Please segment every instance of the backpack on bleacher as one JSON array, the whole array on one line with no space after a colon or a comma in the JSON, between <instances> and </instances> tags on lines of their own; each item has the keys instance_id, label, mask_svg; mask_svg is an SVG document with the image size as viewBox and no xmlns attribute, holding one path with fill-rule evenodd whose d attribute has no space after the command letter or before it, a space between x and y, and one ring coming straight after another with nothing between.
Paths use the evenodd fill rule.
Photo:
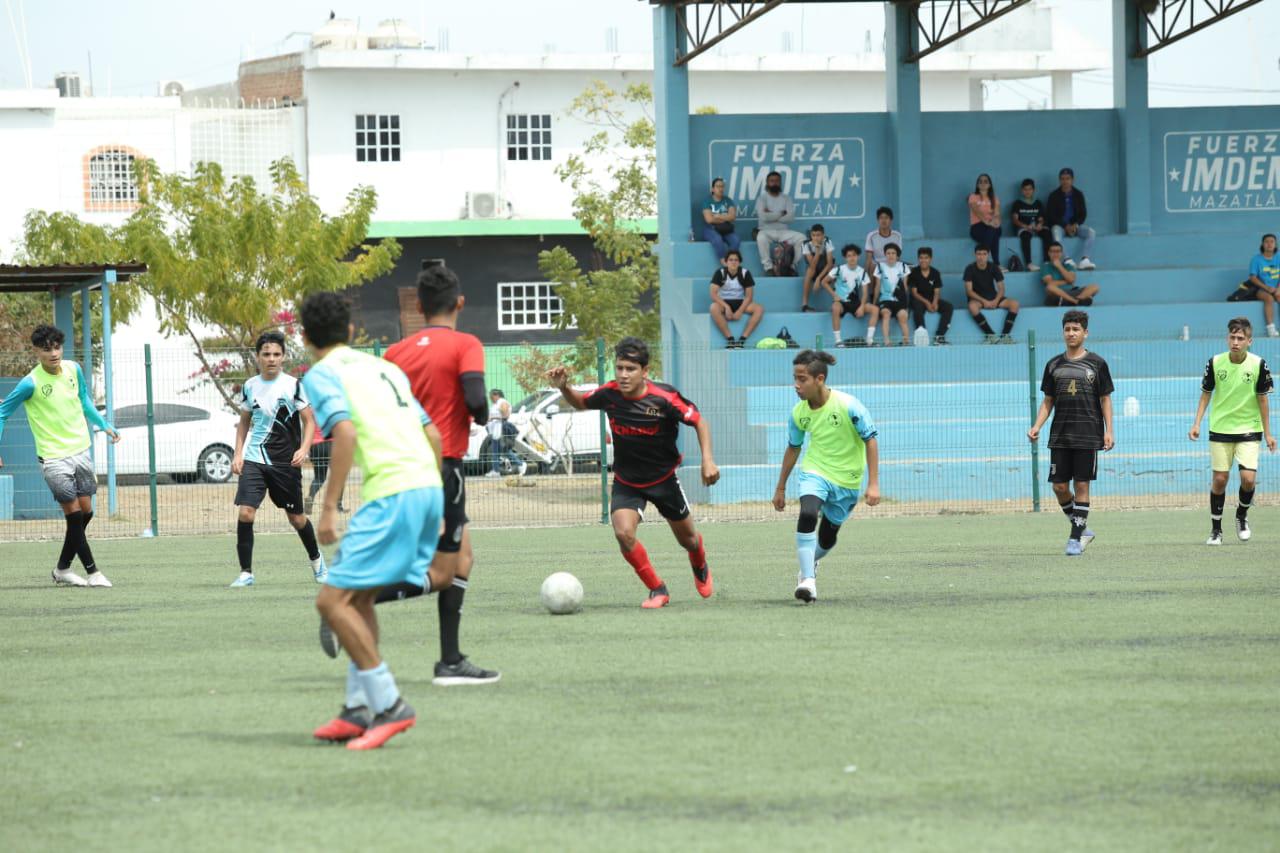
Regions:
<instances>
[{"instance_id":1,"label":"backpack on bleacher","mask_svg":"<svg viewBox=\"0 0 1280 853\"><path fill-rule=\"evenodd\" d=\"M1025 270L1024 264L1020 256L1016 253L1010 255L1010 257L1006 265L1006 270L1010 272L1020 272Z\"/></svg>"},{"instance_id":2,"label":"backpack on bleacher","mask_svg":"<svg viewBox=\"0 0 1280 853\"><path fill-rule=\"evenodd\" d=\"M774 245L771 250L774 274L778 276L791 277L798 276L795 267L795 250L791 244L783 242Z\"/></svg>"}]
</instances>

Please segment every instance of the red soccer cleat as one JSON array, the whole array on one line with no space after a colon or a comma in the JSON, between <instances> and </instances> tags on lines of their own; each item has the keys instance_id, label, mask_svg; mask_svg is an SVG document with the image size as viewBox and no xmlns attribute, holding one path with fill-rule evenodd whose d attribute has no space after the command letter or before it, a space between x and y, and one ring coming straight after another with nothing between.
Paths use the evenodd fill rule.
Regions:
<instances>
[{"instance_id":1,"label":"red soccer cleat","mask_svg":"<svg viewBox=\"0 0 1280 853\"><path fill-rule=\"evenodd\" d=\"M348 708L344 707L337 717L316 729L313 734L316 739L331 742L345 742L363 735L367 730L371 717L367 708Z\"/></svg>"},{"instance_id":2,"label":"red soccer cleat","mask_svg":"<svg viewBox=\"0 0 1280 853\"><path fill-rule=\"evenodd\" d=\"M693 570L695 585L698 593L704 598L708 598L714 593L714 585L712 575L708 565L705 565L701 568L702 576L700 579L698 569Z\"/></svg>"},{"instance_id":3,"label":"red soccer cleat","mask_svg":"<svg viewBox=\"0 0 1280 853\"><path fill-rule=\"evenodd\" d=\"M346 748L352 750L366 750L380 748L392 737L411 728L416 722L416 713L403 699L398 699L394 705L386 711L376 716L364 734L347 742Z\"/></svg>"},{"instance_id":4,"label":"red soccer cleat","mask_svg":"<svg viewBox=\"0 0 1280 853\"><path fill-rule=\"evenodd\" d=\"M648 598L642 603L641 607L645 609L657 609L666 606L669 602L670 598L667 590L665 586L662 586L650 591Z\"/></svg>"}]
</instances>

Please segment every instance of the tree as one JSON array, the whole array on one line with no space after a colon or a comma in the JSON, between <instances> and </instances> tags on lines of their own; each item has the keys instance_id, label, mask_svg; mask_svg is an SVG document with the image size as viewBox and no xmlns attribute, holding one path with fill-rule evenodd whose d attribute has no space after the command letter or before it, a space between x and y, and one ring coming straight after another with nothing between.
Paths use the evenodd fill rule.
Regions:
<instances>
[{"instance_id":1,"label":"tree","mask_svg":"<svg viewBox=\"0 0 1280 853\"><path fill-rule=\"evenodd\" d=\"M565 305L557 328L565 329L575 322L580 335L573 349L572 366L580 373L594 376L597 338L603 338L609 347L628 334L656 343L661 330L657 311L659 276L652 240L642 230L641 221L656 215L655 128L651 110L652 92L647 84L631 84L621 93L596 80L569 105L568 114L599 128L585 143L582 153L573 155L555 170L558 177L572 188L574 216L593 241L598 255L593 269L584 272L574 256L561 246L539 253L539 269ZM642 297L654 293L654 310L636 311Z\"/></svg>"}]
</instances>

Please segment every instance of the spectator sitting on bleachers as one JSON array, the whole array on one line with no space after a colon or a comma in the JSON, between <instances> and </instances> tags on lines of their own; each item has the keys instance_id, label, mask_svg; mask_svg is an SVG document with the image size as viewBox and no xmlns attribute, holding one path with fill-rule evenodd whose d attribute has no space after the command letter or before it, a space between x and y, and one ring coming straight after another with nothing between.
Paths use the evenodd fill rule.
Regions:
<instances>
[{"instance_id":1,"label":"spectator sitting on bleachers","mask_svg":"<svg viewBox=\"0 0 1280 853\"><path fill-rule=\"evenodd\" d=\"M759 223L757 241L761 263L766 275L777 275L773 264L772 243L777 242L790 246L796 259L805 240L803 234L785 226L795 220L795 205L788 195L782 192L782 178L780 172L772 171L766 176L765 191L756 202L756 212Z\"/></svg>"},{"instance_id":2,"label":"spectator sitting on bleachers","mask_svg":"<svg viewBox=\"0 0 1280 853\"><path fill-rule=\"evenodd\" d=\"M1046 218L1051 228L1054 241L1061 243L1068 237L1079 237L1082 241L1082 256L1079 268L1083 270L1095 269L1095 265L1091 259L1096 235L1093 229L1086 225L1087 209L1083 192L1074 186L1074 172L1070 167L1063 167L1059 173L1060 186L1048 196ZM1073 263L1068 256L1067 265Z\"/></svg>"},{"instance_id":3,"label":"spectator sitting on bleachers","mask_svg":"<svg viewBox=\"0 0 1280 853\"><path fill-rule=\"evenodd\" d=\"M1251 261L1248 279L1239 285L1236 291L1229 297L1227 301L1250 301L1257 300L1262 302L1267 336L1272 337L1280 336L1275 323L1275 303L1280 297L1280 257L1277 257L1277 239L1275 234L1265 234L1262 238L1258 254Z\"/></svg>"},{"instance_id":4,"label":"spectator sitting on bleachers","mask_svg":"<svg viewBox=\"0 0 1280 853\"><path fill-rule=\"evenodd\" d=\"M803 284L801 312L811 312L816 310L809 305L810 290L816 291L824 278L834 267L834 248L830 239L826 237L824 227L820 224L814 224L810 230L810 238L802 245L802 253L806 266Z\"/></svg>"},{"instance_id":5,"label":"spectator sitting on bleachers","mask_svg":"<svg viewBox=\"0 0 1280 853\"><path fill-rule=\"evenodd\" d=\"M931 247L920 247L917 252L918 266L908 274L907 284L910 292L914 328L921 328L925 326L925 314L930 313L939 313L940 317L934 340L934 344L943 345L948 343L945 336L949 328L954 309L951 303L941 298L942 280L940 272L931 266L933 253Z\"/></svg>"},{"instance_id":6,"label":"spectator sitting on bleachers","mask_svg":"<svg viewBox=\"0 0 1280 853\"><path fill-rule=\"evenodd\" d=\"M1016 320L1019 304L1016 300L1006 297L1003 275L998 266L990 261L986 246L976 245L975 250L975 262L968 265L963 274L969 312L986 337L985 343L1012 343L1011 331ZM1001 309L1007 312L1002 331L998 339L982 312L983 309Z\"/></svg>"},{"instance_id":7,"label":"spectator sitting on bleachers","mask_svg":"<svg viewBox=\"0 0 1280 853\"><path fill-rule=\"evenodd\" d=\"M878 312L873 299L873 280L859 264L859 248L851 243L841 248L845 263L832 269L820 283L832 296L831 315L834 338L837 348L851 345L843 341L841 329L841 317L850 313L856 318L868 317L865 341L869 347L874 339L875 325Z\"/></svg>"},{"instance_id":8,"label":"spectator sitting on bleachers","mask_svg":"<svg viewBox=\"0 0 1280 853\"><path fill-rule=\"evenodd\" d=\"M978 176L973 193L969 195L967 201L970 220L970 237L978 244L986 246L992 261L999 265L1000 220L1000 206L998 196L995 194L990 175L983 173Z\"/></svg>"},{"instance_id":9,"label":"spectator sitting on bleachers","mask_svg":"<svg viewBox=\"0 0 1280 853\"><path fill-rule=\"evenodd\" d=\"M1033 237L1039 237L1041 244L1040 258L1047 261L1048 253L1049 236L1042 203L1035 196L1035 183L1033 179L1027 178L1021 182L1021 195L1012 205L1012 222L1020 242L1021 255L1027 270L1034 272L1039 270L1039 265L1032 260L1031 245Z\"/></svg>"},{"instance_id":10,"label":"spectator sitting on bleachers","mask_svg":"<svg viewBox=\"0 0 1280 853\"><path fill-rule=\"evenodd\" d=\"M907 323L907 316L910 298L908 292L907 279L911 268L900 260L901 247L895 243L887 243L884 248L885 259L875 265L876 285L883 337L885 346L891 346L889 331L889 322L891 317L896 317L902 334L901 345L907 346L911 344Z\"/></svg>"},{"instance_id":11,"label":"spectator sitting on bleachers","mask_svg":"<svg viewBox=\"0 0 1280 853\"><path fill-rule=\"evenodd\" d=\"M1063 246L1055 241L1049 244L1048 256L1042 281L1045 287L1045 304L1050 307L1081 306L1090 306L1099 289L1096 284L1081 286L1076 285L1077 273L1063 262Z\"/></svg>"},{"instance_id":12,"label":"spectator sitting on bleachers","mask_svg":"<svg viewBox=\"0 0 1280 853\"><path fill-rule=\"evenodd\" d=\"M876 214L878 227L869 232L865 240L864 252L866 256L863 260L869 273L874 274L875 265L885 260L885 248L889 243L893 243L901 247L904 243L901 233L892 227L894 215L893 210L885 205L877 209Z\"/></svg>"},{"instance_id":13,"label":"spectator sitting on bleachers","mask_svg":"<svg viewBox=\"0 0 1280 853\"><path fill-rule=\"evenodd\" d=\"M754 280L749 270L741 269L742 257L739 249L731 249L726 254L725 265L717 270L710 283L710 314L716 326L726 338L726 349L743 349L747 340L765 315L763 306L753 301ZM735 339L727 323L741 319L745 314L750 316L742 336Z\"/></svg>"},{"instance_id":14,"label":"spectator sitting on bleachers","mask_svg":"<svg viewBox=\"0 0 1280 853\"><path fill-rule=\"evenodd\" d=\"M725 196L725 186L722 178L717 177L712 180L710 197L703 203L702 215L705 223L703 236L711 245L718 263L724 265L727 251L739 248L740 240L734 229L737 212L735 203L732 199Z\"/></svg>"}]
</instances>

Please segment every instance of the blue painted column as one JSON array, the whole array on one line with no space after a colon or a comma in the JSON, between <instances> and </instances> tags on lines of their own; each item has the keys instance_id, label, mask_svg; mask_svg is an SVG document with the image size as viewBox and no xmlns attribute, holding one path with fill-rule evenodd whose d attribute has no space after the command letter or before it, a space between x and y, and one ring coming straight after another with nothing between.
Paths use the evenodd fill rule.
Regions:
<instances>
[{"instance_id":1,"label":"blue painted column","mask_svg":"<svg viewBox=\"0 0 1280 853\"><path fill-rule=\"evenodd\" d=\"M918 48L919 34L912 22L908 4L886 4L886 91L891 133L890 146L895 160L892 164L895 192L895 224L905 239L923 238L922 137L920 71L918 62L907 62L905 58Z\"/></svg>"},{"instance_id":2,"label":"blue painted column","mask_svg":"<svg viewBox=\"0 0 1280 853\"><path fill-rule=\"evenodd\" d=\"M692 194L690 164L690 129L688 71L687 66L673 64L687 43L674 5L657 5L653 10L654 52L654 92L656 136L658 224L657 249L661 287L665 290L676 287L675 246L687 241L692 224ZM676 365L671 343L676 337L669 320L672 301L665 298L661 300L663 315L661 327L664 346L664 363L670 368Z\"/></svg>"},{"instance_id":3,"label":"blue painted column","mask_svg":"<svg viewBox=\"0 0 1280 853\"><path fill-rule=\"evenodd\" d=\"M1151 234L1151 209L1150 122L1148 91L1148 65L1146 57L1134 58L1134 54L1147 44L1147 29L1144 17L1133 0L1113 0L1113 93L1119 133L1121 154L1120 171L1121 176L1119 225L1123 231L1133 234Z\"/></svg>"},{"instance_id":4,"label":"blue painted column","mask_svg":"<svg viewBox=\"0 0 1280 853\"><path fill-rule=\"evenodd\" d=\"M117 275L115 269L106 269L103 275L101 287L102 303L104 387L106 418L114 426L114 405L112 351L111 285L117 282ZM108 512L110 516L116 516L118 503L116 474L115 445L107 441Z\"/></svg>"},{"instance_id":5,"label":"blue painted column","mask_svg":"<svg viewBox=\"0 0 1280 853\"><path fill-rule=\"evenodd\" d=\"M54 325L65 335L64 350L64 358L75 359L76 345L74 330L74 315L73 292L70 288L59 286L54 288L53 293Z\"/></svg>"},{"instance_id":6,"label":"blue painted column","mask_svg":"<svg viewBox=\"0 0 1280 853\"><path fill-rule=\"evenodd\" d=\"M94 399L93 388L94 370L91 340L92 323L91 318L91 292L88 285L80 287L82 324L81 337L81 356L80 361L88 388L90 399ZM89 451L91 460L95 460L95 443L91 441ZM98 507L95 496L91 501L91 505L96 511Z\"/></svg>"}]
</instances>

